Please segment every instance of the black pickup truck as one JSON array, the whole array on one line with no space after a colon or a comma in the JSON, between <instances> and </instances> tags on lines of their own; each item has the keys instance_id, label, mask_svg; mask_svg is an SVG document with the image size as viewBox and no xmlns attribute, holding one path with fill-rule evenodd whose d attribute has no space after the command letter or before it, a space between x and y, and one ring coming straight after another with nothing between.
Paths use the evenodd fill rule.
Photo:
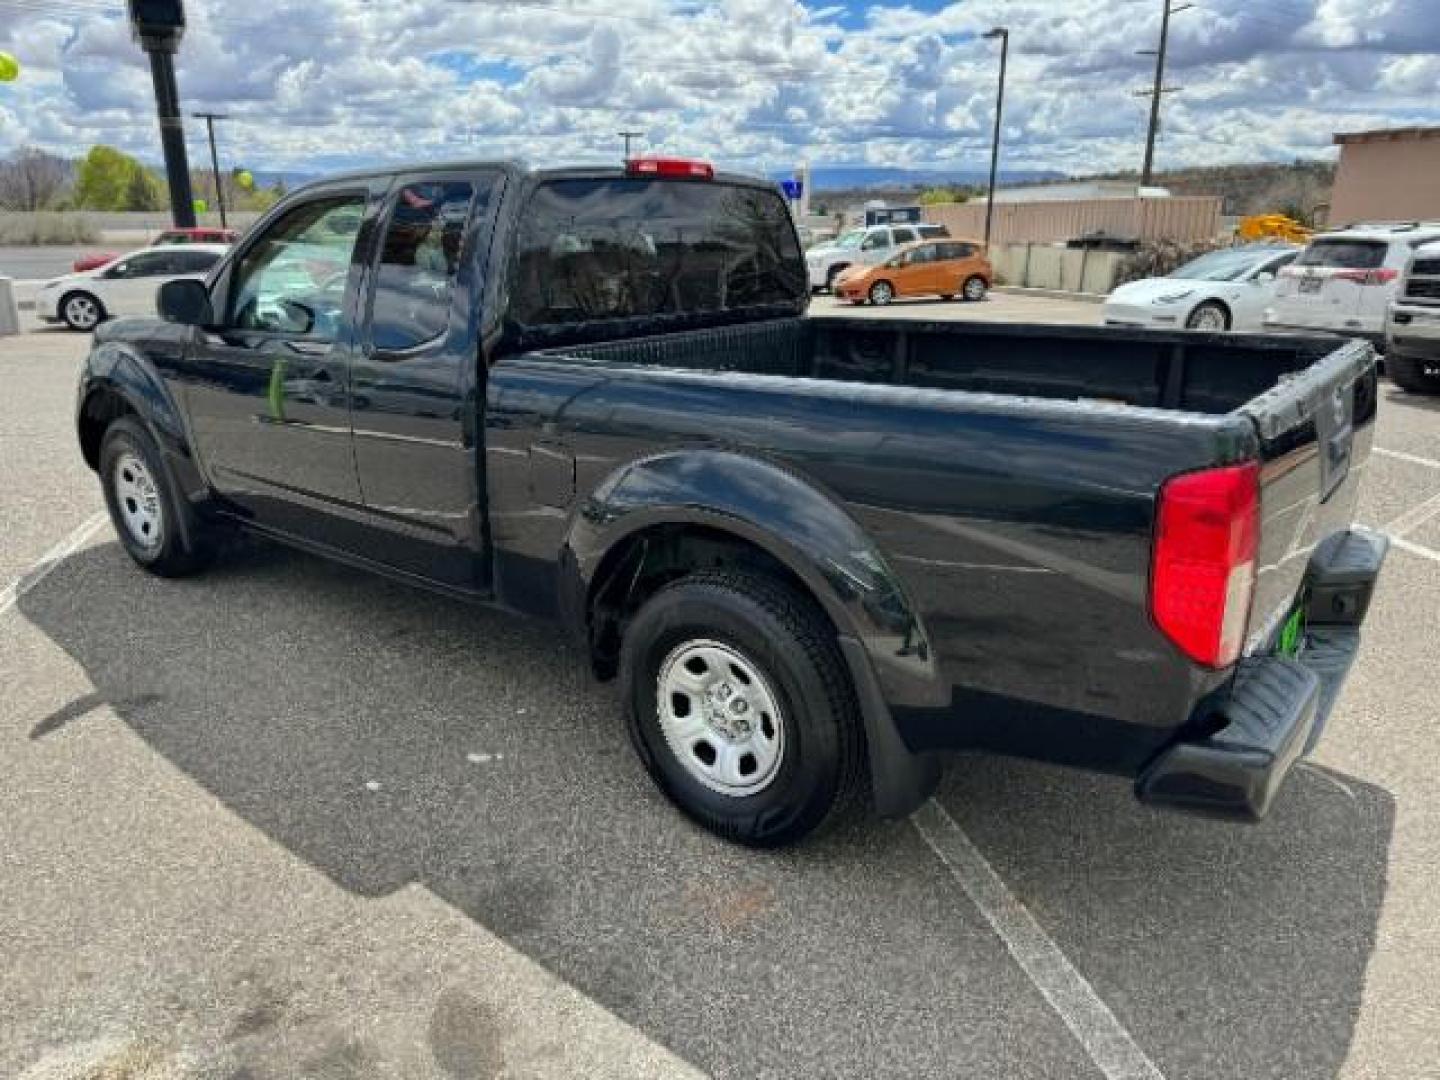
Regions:
<instances>
[{"instance_id":1,"label":"black pickup truck","mask_svg":"<svg viewBox=\"0 0 1440 1080\"><path fill-rule=\"evenodd\" d=\"M236 527L472 600L559 621L584 648L599 678L618 677L635 746L657 782L683 810L714 831L757 846L791 842L857 804L903 815L933 790L943 752L963 748L1039 757L1132 778L1140 799L1244 820L1263 816L1290 766L1313 745L1349 668L1386 543L1351 524L1377 409L1376 359L1365 343L1093 328L805 317L809 288L794 226L773 186L676 159L639 159L615 168L532 171L510 164L466 163L345 175L297 190L250 230L207 280L167 283L157 300L162 318L102 325L79 383L78 434L84 458L98 473L121 542L139 565L163 576L195 571Z\"/></svg>"}]
</instances>

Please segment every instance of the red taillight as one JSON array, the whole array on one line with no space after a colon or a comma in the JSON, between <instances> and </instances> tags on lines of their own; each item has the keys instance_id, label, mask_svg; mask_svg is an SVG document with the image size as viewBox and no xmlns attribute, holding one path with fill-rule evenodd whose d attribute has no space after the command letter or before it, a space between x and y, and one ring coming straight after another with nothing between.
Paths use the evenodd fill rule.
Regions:
<instances>
[{"instance_id":1,"label":"red taillight","mask_svg":"<svg viewBox=\"0 0 1440 1080\"><path fill-rule=\"evenodd\" d=\"M632 174L671 177L683 177L707 179L714 179L714 168L710 163L698 160L657 157L630 158L626 163L627 171Z\"/></svg>"},{"instance_id":2,"label":"red taillight","mask_svg":"<svg viewBox=\"0 0 1440 1080\"><path fill-rule=\"evenodd\" d=\"M1150 606L1156 625L1188 656L1207 667L1222 668L1234 662L1241 653L1255 580L1259 525L1259 466L1254 462L1177 476L1166 482L1161 488L1152 572Z\"/></svg>"},{"instance_id":3,"label":"red taillight","mask_svg":"<svg viewBox=\"0 0 1440 1080\"><path fill-rule=\"evenodd\" d=\"M1333 274L1333 278L1352 282L1364 286L1389 284L1398 277L1398 270L1391 268L1380 268L1371 270L1351 269L1339 270Z\"/></svg>"}]
</instances>

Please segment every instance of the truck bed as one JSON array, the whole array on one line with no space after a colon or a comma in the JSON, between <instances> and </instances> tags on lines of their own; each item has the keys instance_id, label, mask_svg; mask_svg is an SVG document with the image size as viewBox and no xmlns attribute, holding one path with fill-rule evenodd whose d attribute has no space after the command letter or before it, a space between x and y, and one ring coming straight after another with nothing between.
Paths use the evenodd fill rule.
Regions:
<instances>
[{"instance_id":1,"label":"truck bed","mask_svg":"<svg viewBox=\"0 0 1440 1080\"><path fill-rule=\"evenodd\" d=\"M540 351L537 355L561 355L620 364L797 377L1072 400L1086 400L1214 414L1228 413L1275 386L1283 377L1308 368L1334 350L1334 340L1250 335L1217 335L1095 327L850 318L800 318L775 320Z\"/></svg>"},{"instance_id":2,"label":"truck bed","mask_svg":"<svg viewBox=\"0 0 1440 1080\"><path fill-rule=\"evenodd\" d=\"M1246 648L1263 650L1298 595L1315 545L1350 526L1375 410L1374 358L1367 345L1323 340L1049 326L828 318L779 320L522 353L500 361L490 372L486 415L490 516L501 596L508 577L565 557L566 517L536 517L533 496L560 475L576 494L575 513L605 529L643 503L729 502L738 521L748 511L785 519L840 580L867 581L878 564L902 584L901 597L872 597L877 630L867 646L899 729L911 749L978 746L1133 774L1192 722L1195 702L1227 685L1234 673L1197 667L1157 633L1147 605L1156 504L1163 483L1181 473L1251 460L1261 464L1261 538ZM823 526L795 503L814 490L844 515ZM915 625L885 625L886 609L911 611ZM557 468L537 444L574 457ZM710 484L698 498L687 486Z\"/></svg>"}]
</instances>

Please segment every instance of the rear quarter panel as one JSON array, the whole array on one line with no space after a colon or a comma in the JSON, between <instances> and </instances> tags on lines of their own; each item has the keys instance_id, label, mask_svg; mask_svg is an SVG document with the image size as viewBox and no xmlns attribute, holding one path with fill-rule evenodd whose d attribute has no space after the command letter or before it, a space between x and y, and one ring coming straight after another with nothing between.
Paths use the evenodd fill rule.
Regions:
<instances>
[{"instance_id":1,"label":"rear quarter panel","mask_svg":"<svg viewBox=\"0 0 1440 1080\"><path fill-rule=\"evenodd\" d=\"M575 565L568 543L578 521L622 514L604 497L618 470L657 454L735 453L776 468L821 495L859 530L862 560L877 558L900 591L895 601L916 612L917 641L861 633L903 736L912 748L980 746L1130 773L1185 723L1194 700L1226 678L1196 669L1160 636L1149 621L1147 597L1154 500L1161 482L1174 473L1254 455L1252 425L1234 418L867 384L561 362L521 356L497 364L489 379L487 451L491 525L498 569ZM568 507L535 505L536 447L573 457L574 502ZM816 537L845 529L819 523Z\"/></svg>"}]
</instances>

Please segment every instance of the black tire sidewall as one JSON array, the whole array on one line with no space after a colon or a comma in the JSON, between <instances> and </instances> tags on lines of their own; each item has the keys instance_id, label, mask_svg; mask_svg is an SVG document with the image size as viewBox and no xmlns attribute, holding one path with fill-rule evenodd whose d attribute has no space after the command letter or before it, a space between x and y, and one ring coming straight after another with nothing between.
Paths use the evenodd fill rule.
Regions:
<instances>
[{"instance_id":1,"label":"black tire sidewall","mask_svg":"<svg viewBox=\"0 0 1440 1080\"><path fill-rule=\"evenodd\" d=\"M1396 353L1392 351L1386 358L1387 376L1398 386L1407 392L1430 395L1440 394L1440 378L1425 372L1425 362L1419 358Z\"/></svg>"},{"instance_id":2,"label":"black tire sidewall","mask_svg":"<svg viewBox=\"0 0 1440 1080\"><path fill-rule=\"evenodd\" d=\"M871 303L877 306L884 306L895 300L895 293L894 286L887 281L881 281L872 284L868 293ZM884 299L877 299L876 290L883 286L889 290L889 295Z\"/></svg>"},{"instance_id":3,"label":"black tire sidewall","mask_svg":"<svg viewBox=\"0 0 1440 1080\"><path fill-rule=\"evenodd\" d=\"M1223 322L1222 330L1228 331L1231 326L1231 317L1227 308L1215 301L1205 301L1195 307L1186 320L1186 329L1200 329L1195 325L1198 317L1202 311L1209 309L1219 313Z\"/></svg>"},{"instance_id":4,"label":"black tire sidewall","mask_svg":"<svg viewBox=\"0 0 1440 1080\"><path fill-rule=\"evenodd\" d=\"M988 292L988 288L983 279L976 275L972 275L963 282L960 295L965 300L969 302L977 302L983 299ZM979 282L981 290L979 296L971 297L969 294L969 288L972 282Z\"/></svg>"},{"instance_id":5,"label":"black tire sidewall","mask_svg":"<svg viewBox=\"0 0 1440 1080\"><path fill-rule=\"evenodd\" d=\"M103 437L99 459L99 473L104 498L117 536L131 558L141 566L160 574L176 573L188 568L189 554L184 547L178 516L178 504L157 446L142 425L130 418L123 418L111 424ZM121 454L127 450L139 456L157 484L162 504L162 543L152 548L141 546L131 535L123 520L114 488L115 465Z\"/></svg>"},{"instance_id":6,"label":"black tire sidewall","mask_svg":"<svg viewBox=\"0 0 1440 1080\"><path fill-rule=\"evenodd\" d=\"M627 631L622 666L622 687L632 739L648 771L670 798L700 824L734 840L764 846L804 834L825 818L840 783L841 747L829 689L804 646L763 606L743 592L682 583L662 591L640 613ZM728 796L708 788L689 773L672 752L659 725L656 690L660 666L675 647L694 638L713 640L737 650L761 670L778 699L785 730L785 747L777 776L762 791L750 796Z\"/></svg>"}]
</instances>

